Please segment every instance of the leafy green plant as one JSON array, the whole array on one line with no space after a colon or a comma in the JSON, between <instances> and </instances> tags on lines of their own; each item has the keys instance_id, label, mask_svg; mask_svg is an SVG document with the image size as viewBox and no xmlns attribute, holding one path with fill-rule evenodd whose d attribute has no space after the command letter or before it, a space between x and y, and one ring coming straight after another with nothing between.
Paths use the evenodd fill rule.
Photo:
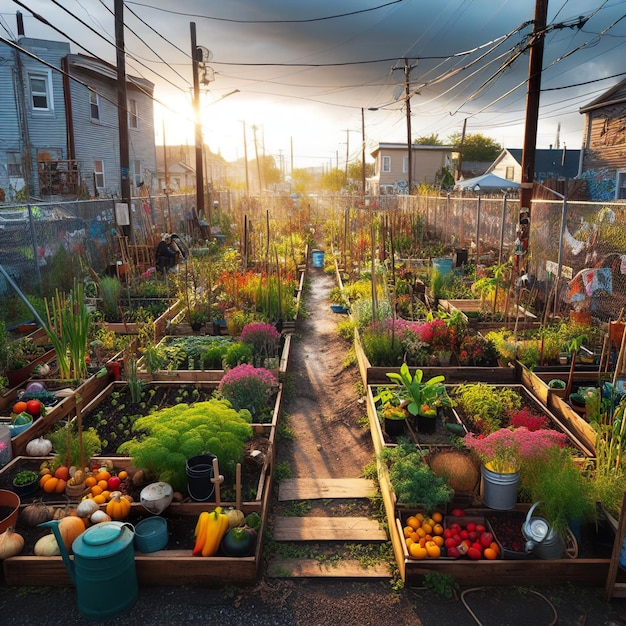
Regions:
<instances>
[{"instance_id":1,"label":"leafy green plant","mask_svg":"<svg viewBox=\"0 0 626 626\"><path fill-rule=\"evenodd\" d=\"M595 501L592 482L583 473L580 467L576 465L570 448L551 447L545 454L537 456L531 462L522 464L521 481L521 492L531 502L540 502L538 511L562 537L565 537L569 524L575 522L586 522L595 520L596 514Z\"/></svg>"},{"instance_id":2,"label":"leafy green plant","mask_svg":"<svg viewBox=\"0 0 626 626\"><path fill-rule=\"evenodd\" d=\"M430 378L427 382L422 382L423 376L423 371L417 368L412 376L406 363L403 363L399 373L393 372L385 373L390 380L402 384L408 394L410 401L406 408L413 416L422 415L429 415L436 416L436 410L438 407L451 406L451 400L448 395L444 383L445 377L441 375Z\"/></svg>"},{"instance_id":3,"label":"leafy green plant","mask_svg":"<svg viewBox=\"0 0 626 626\"><path fill-rule=\"evenodd\" d=\"M87 367L88 343L92 328L93 318L86 305L82 283L76 282L73 290L66 295L61 294L58 290L50 302L46 301L46 305L48 316L48 325L46 333L55 350L60 378L66 380L84 380L87 375Z\"/></svg>"},{"instance_id":4,"label":"leafy green plant","mask_svg":"<svg viewBox=\"0 0 626 626\"><path fill-rule=\"evenodd\" d=\"M435 474L430 468L424 457L423 453L417 450L409 440L401 440L395 448L386 448L381 451L380 458L388 465L390 481L398 502L408 506L422 506L428 511L432 511L451 501L454 492L445 479Z\"/></svg>"},{"instance_id":5,"label":"leafy green plant","mask_svg":"<svg viewBox=\"0 0 626 626\"><path fill-rule=\"evenodd\" d=\"M8 371L22 368L29 364L33 359L44 354L45 350L43 346L37 345L31 337L22 337L8 343L6 351L6 362L5 369Z\"/></svg>"},{"instance_id":6,"label":"leafy green plant","mask_svg":"<svg viewBox=\"0 0 626 626\"><path fill-rule=\"evenodd\" d=\"M481 433L488 434L502 427L509 412L520 408L522 403L522 399L519 393L513 389L493 386L486 383L468 383L457 386L451 394L456 401L460 411L471 426Z\"/></svg>"},{"instance_id":7,"label":"leafy green plant","mask_svg":"<svg viewBox=\"0 0 626 626\"><path fill-rule=\"evenodd\" d=\"M224 355L223 360L223 364L224 368L233 368L244 363L251 363L253 360L253 352L251 346L249 346L240 342L234 342L229 346Z\"/></svg>"},{"instance_id":8,"label":"leafy green plant","mask_svg":"<svg viewBox=\"0 0 626 626\"><path fill-rule=\"evenodd\" d=\"M122 291L122 284L118 278L110 276L104 276L98 280L98 288L102 301L103 311L106 319L113 320L118 319L120 307Z\"/></svg>"},{"instance_id":9,"label":"leafy green plant","mask_svg":"<svg viewBox=\"0 0 626 626\"><path fill-rule=\"evenodd\" d=\"M83 452L80 448L80 440L76 423L77 422L73 421L66 425L57 429L50 434L49 438L53 445L53 450L56 452L59 465L66 462L77 467L81 467L81 461L83 458L87 461L93 457L100 454L102 447L101 441L95 429L91 428L86 429L82 432Z\"/></svg>"},{"instance_id":10,"label":"leafy green plant","mask_svg":"<svg viewBox=\"0 0 626 626\"><path fill-rule=\"evenodd\" d=\"M161 481L167 482L178 490L183 490L186 484L185 460L208 452L218 457L221 472L234 478L236 464L241 461L246 442L252 435L250 411L244 410L236 411L224 400L212 399L206 402L199 402L191 406L183 404L161 410L136 420L133 425L133 431L140 434L120 446L118 452L132 457L135 466L146 471Z\"/></svg>"}]
</instances>

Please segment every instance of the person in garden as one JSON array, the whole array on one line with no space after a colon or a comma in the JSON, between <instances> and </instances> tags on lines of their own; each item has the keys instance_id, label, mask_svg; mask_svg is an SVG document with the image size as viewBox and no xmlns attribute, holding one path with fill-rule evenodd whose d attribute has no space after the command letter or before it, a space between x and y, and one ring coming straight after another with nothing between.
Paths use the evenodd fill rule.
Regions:
<instances>
[{"instance_id":1,"label":"person in garden","mask_svg":"<svg viewBox=\"0 0 626 626\"><path fill-rule=\"evenodd\" d=\"M172 268L176 266L180 252L177 245L174 243L170 234L168 232L162 236L162 240L159 243L156 250L156 268L159 273L167 273Z\"/></svg>"}]
</instances>

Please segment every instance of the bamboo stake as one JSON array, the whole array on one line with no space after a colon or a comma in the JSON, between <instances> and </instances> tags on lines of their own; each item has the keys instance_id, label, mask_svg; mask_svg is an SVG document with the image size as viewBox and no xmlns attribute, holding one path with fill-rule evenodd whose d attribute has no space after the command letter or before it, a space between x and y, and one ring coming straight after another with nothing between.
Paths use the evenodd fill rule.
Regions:
<instances>
[{"instance_id":1,"label":"bamboo stake","mask_svg":"<svg viewBox=\"0 0 626 626\"><path fill-rule=\"evenodd\" d=\"M237 463L236 468L236 509L240 510L241 508L241 463Z\"/></svg>"},{"instance_id":2,"label":"bamboo stake","mask_svg":"<svg viewBox=\"0 0 626 626\"><path fill-rule=\"evenodd\" d=\"M615 368L613 380L613 388L615 388L617 381L618 375L622 370L624 358L624 353L626 342L626 332L624 332L622 336L621 344L616 363Z\"/></svg>"},{"instance_id":3,"label":"bamboo stake","mask_svg":"<svg viewBox=\"0 0 626 626\"><path fill-rule=\"evenodd\" d=\"M216 506L221 506L221 498L220 487L224 480L224 476L219 474L219 468L218 459L214 457L213 462L213 474L211 480L215 487L215 498Z\"/></svg>"}]
</instances>

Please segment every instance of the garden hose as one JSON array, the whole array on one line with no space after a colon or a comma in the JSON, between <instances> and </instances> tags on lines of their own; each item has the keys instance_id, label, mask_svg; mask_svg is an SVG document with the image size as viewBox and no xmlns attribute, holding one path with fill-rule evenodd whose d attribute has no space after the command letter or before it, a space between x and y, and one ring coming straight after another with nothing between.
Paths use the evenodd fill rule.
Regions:
<instances>
[{"instance_id":1,"label":"garden hose","mask_svg":"<svg viewBox=\"0 0 626 626\"><path fill-rule=\"evenodd\" d=\"M461 594L461 600L464 606L479 626L483 626L481 622L465 600L465 596L470 593L487 589L484 587L476 587L464 590ZM533 590L527 590L531 593L539 597L547 603L553 612L553 620L547 626L555 626L558 622L558 615L556 609L552 603L542 594Z\"/></svg>"}]
</instances>

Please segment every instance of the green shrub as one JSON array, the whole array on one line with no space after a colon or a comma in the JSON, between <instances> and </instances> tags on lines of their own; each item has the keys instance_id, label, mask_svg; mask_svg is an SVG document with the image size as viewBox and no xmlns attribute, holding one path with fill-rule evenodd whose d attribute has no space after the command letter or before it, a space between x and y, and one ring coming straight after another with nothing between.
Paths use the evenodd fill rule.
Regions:
<instances>
[{"instance_id":1,"label":"green shrub","mask_svg":"<svg viewBox=\"0 0 626 626\"><path fill-rule=\"evenodd\" d=\"M207 402L199 402L193 405L179 404L137 419L133 425L133 431L140 434L120 446L117 453L132 456L134 466L144 470L160 481L170 483L175 490L183 490L187 484L185 467L187 459L206 453L214 454L218 458L220 470L225 476L234 477L237 463L241 461L246 442L252 435L250 411L244 410L237 411L223 400L211 399Z\"/></svg>"},{"instance_id":2,"label":"green shrub","mask_svg":"<svg viewBox=\"0 0 626 626\"><path fill-rule=\"evenodd\" d=\"M253 351L251 346L236 341L229 346L223 357L223 368L233 368L244 363L251 363L253 360Z\"/></svg>"}]
</instances>

